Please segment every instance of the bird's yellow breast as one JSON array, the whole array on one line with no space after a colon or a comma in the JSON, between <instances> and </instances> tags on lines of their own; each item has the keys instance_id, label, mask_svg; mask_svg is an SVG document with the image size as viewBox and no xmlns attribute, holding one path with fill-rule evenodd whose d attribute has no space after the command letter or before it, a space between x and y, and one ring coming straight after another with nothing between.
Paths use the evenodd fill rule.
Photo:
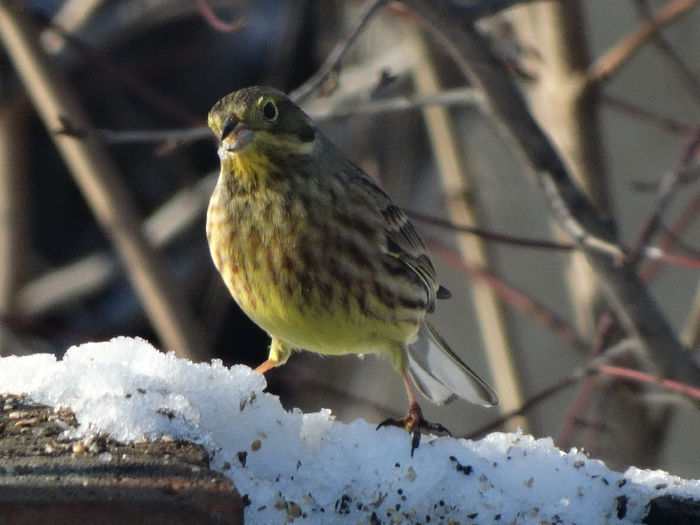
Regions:
<instances>
[{"instance_id":1,"label":"bird's yellow breast","mask_svg":"<svg viewBox=\"0 0 700 525\"><path fill-rule=\"evenodd\" d=\"M357 272L348 254L335 253L323 238L315 238L311 232L319 230L301 201L262 186L255 194L235 195L222 176L211 199L207 219L207 231L212 257L233 297L250 318L270 334L294 347L324 354L334 354L384 352L411 342L415 339L422 316L390 307L372 293L372 273Z\"/></svg>"}]
</instances>

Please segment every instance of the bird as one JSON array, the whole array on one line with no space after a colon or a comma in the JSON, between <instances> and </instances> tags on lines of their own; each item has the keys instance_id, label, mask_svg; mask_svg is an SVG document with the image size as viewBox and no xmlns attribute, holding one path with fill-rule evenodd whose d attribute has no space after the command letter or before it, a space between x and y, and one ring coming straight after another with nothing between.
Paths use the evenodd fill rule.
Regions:
<instances>
[{"instance_id":1,"label":"bird","mask_svg":"<svg viewBox=\"0 0 700 525\"><path fill-rule=\"evenodd\" d=\"M387 358L403 381L409 405L405 418L383 420L376 428L391 425L403 427L411 434L411 456L419 445L422 430L448 432L444 426L425 421L415 389L438 406L458 397L486 407L498 404L497 394L449 346L425 317L435 310L436 300L450 298L450 292L439 284L427 248L406 215L366 172L352 162L321 132L310 117L282 91L266 86L252 86L230 93L215 103L208 116L208 124L217 139L221 170L207 210L206 231L212 259L231 295L248 317L271 336L268 359L255 369L262 374L287 362L294 351L303 350L325 355L374 354Z\"/></svg>"}]
</instances>

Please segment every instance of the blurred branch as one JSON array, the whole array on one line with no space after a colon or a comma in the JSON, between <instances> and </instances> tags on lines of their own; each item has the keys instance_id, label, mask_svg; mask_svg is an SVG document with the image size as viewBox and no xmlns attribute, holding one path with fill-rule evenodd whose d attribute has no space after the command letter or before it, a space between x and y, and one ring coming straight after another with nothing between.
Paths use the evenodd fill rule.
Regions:
<instances>
[{"instance_id":1,"label":"blurred branch","mask_svg":"<svg viewBox=\"0 0 700 525\"><path fill-rule=\"evenodd\" d=\"M0 314L4 317L16 315L19 287L28 276L27 265L33 245L29 227L30 208L27 189L27 162L32 143L31 138L28 134L28 121L31 108L25 99L5 98L0 108ZM0 326L0 356L17 353L15 340L6 326Z\"/></svg>"},{"instance_id":2,"label":"blurred branch","mask_svg":"<svg viewBox=\"0 0 700 525\"><path fill-rule=\"evenodd\" d=\"M664 212L670 203L681 180L683 171L693 162L700 147L700 127L698 127L687 142L682 153L672 169L662 178L655 200L651 207L651 211L641 229L635 245L627 255L627 263L634 264L644 248L650 241L662 224L661 220Z\"/></svg>"},{"instance_id":3,"label":"blurred branch","mask_svg":"<svg viewBox=\"0 0 700 525\"><path fill-rule=\"evenodd\" d=\"M534 0L480 0L476 2L450 2L456 11L460 14L463 21L473 22L481 18L494 15L505 10L520 4L534 3Z\"/></svg>"},{"instance_id":4,"label":"blurred branch","mask_svg":"<svg viewBox=\"0 0 700 525\"><path fill-rule=\"evenodd\" d=\"M463 436L463 439L475 440L483 438L487 434L501 429L505 423L515 417L520 417L525 415L541 403L549 399L561 391L569 387L578 383L584 376L593 374L593 372L581 368L576 370L553 384L528 397L524 403L518 407L509 411L505 412L499 417L494 419Z\"/></svg>"},{"instance_id":5,"label":"blurred branch","mask_svg":"<svg viewBox=\"0 0 700 525\"><path fill-rule=\"evenodd\" d=\"M577 249L576 245L572 243L550 241L542 239L526 238L503 234L472 226L459 224L415 211L403 209L409 216L416 221L430 224L453 231L477 235L486 240L492 241L514 246L518 246L530 248L564 251L569 251Z\"/></svg>"},{"instance_id":6,"label":"blurred branch","mask_svg":"<svg viewBox=\"0 0 700 525\"><path fill-rule=\"evenodd\" d=\"M693 384L700 384L700 368L683 348L672 328L632 266L613 261L588 247L586 240L592 236L615 245L615 238L608 221L602 218L573 181L568 171L547 137L532 117L522 96L502 62L495 57L485 40L474 27L464 27L444 1L402 0L422 17L431 33L442 43L457 65L475 87L482 91L490 114L536 176L553 213L565 231L575 240L605 285L605 291L626 329L640 341L644 350L662 374Z\"/></svg>"},{"instance_id":7,"label":"blurred branch","mask_svg":"<svg viewBox=\"0 0 700 525\"><path fill-rule=\"evenodd\" d=\"M547 400L556 394L565 389L578 383L582 380L598 373L603 366L612 358L628 350L623 346L608 350L604 355L593 360L586 366L577 368L572 372L555 383L543 389L531 396L518 408L508 412L463 436L464 439L479 439L485 435L502 427L503 424L511 418L523 415L527 413L539 404Z\"/></svg>"},{"instance_id":8,"label":"blurred branch","mask_svg":"<svg viewBox=\"0 0 700 525\"><path fill-rule=\"evenodd\" d=\"M652 384L661 386L671 391L680 393L687 396L692 399L700 400L700 389L692 386L656 376L640 371L612 365L601 365L597 367L598 371L626 379L642 383Z\"/></svg>"},{"instance_id":9,"label":"blurred branch","mask_svg":"<svg viewBox=\"0 0 700 525\"><path fill-rule=\"evenodd\" d=\"M96 253L78 261L52 271L31 281L19 291L17 301L18 312L24 317L33 317L51 312L70 302L78 301L92 295L113 282L120 270L118 264L109 253ZM148 241L154 246L160 249L164 248L203 217L219 173L210 175L198 182L195 187L182 189L144 221L143 232Z\"/></svg>"},{"instance_id":10,"label":"blurred branch","mask_svg":"<svg viewBox=\"0 0 700 525\"><path fill-rule=\"evenodd\" d=\"M689 349L696 350L700 344L700 285L696 290L695 294L688 317L685 322L683 331L682 332L682 339Z\"/></svg>"},{"instance_id":11,"label":"blurred branch","mask_svg":"<svg viewBox=\"0 0 700 525\"><path fill-rule=\"evenodd\" d=\"M697 77L693 72L683 61L679 55L675 52L670 44L662 34L660 30L652 32L651 39L654 46L666 57L667 61L674 71L684 86L696 105L700 105L700 83ZM653 23L654 16L647 0L636 0L636 4L641 15L648 22Z\"/></svg>"},{"instance_id":12,"label":"blurred branch","mask_svg":"<svg viewBox=\"0 0 700 525\"><path fill-rule=\"evenodd\" d=\"M378 10L386 4L389 0L367 0L363 4L347 35L339 41L316 73L290 94L290 98L299 104L314 91L318 90L331 75L338 70L343 59L352 45ZM480 18L492 15L518 4L528 2L533 0L482 0L476 4L460 6L456 4L450 4L455 13L456 19L464 23L476 21Z\"/></svg>"},{"instance_id":13,"label":"blurred branch","mask_svg":"<svg viewBox=\"0 0 700 525\"><path fill-rule=\"evenodd\" d=\"M50 30L62 38L89 63L94 65L97 70L102 72L105 76L115 81L122 87L127 88L147 102L160 110L168 116L174 116L193 126L201 125L203 119L156 89L144 82L132 73L110 59L97 53L87 45L52 21L46 21L47 29L44 34Z\"/></svg>"},{"instance_id":14,"label":"blurred branch","mask_svg":"<svg viewBox=\"0 0 700 525\"><path fill-rule=\"evenodd\" d=\"M95 131L99 137L106 142L112 144L137 143L150 143L173 142L179 144L187 144L206 139L213 138L211 131L207 126L198 126L198 127L179 129L145 130L116 130L100 129Z\"/></svg>"},{"instance_id":15,"label":"blurred branch","mask_svg":"<svg viewBox=\"0 0 700 525\"><path fill-rule=\"evenodd\" d=\"M661 242L660 247L660 251L668 251L673 249L679 242L680 237L690 226L697 216L700 211L700 190L695 195L683 208L677 217L669 227ZM652 260L644 267L640 273L642 279L646 282L650 282L661 268L661 262Z\"/></svg>"},{"instance_id":16,"label":"blurred branch","mask_svg":"<svg viewBox=\"0 0 700 525\"><path fill-rule=\"evenodd\" d=\"M646 122L668 132L676 134L687 135L693 132L694 126L688 123L680 122L665 116L659 115L640 107L609 94L603 93L600 96L602 102L613 109L631 116Z\"/></svg>"},{"instance_id":17,"label":"blurred branch","mask_svg":"<svg viewBox=\"0 0 700 525\"><path fill-rule=\"evenodd\" d=\"M633 57L646 42L661 28L672 23L696 6L698 0L674 0L666 5L658 14L644 22L637 30L617 44L612 47L592 65L588 72L587 79L588 84L601 83L613 75Z\"/></svg>"},{"instance_id":18,"label":"blurred branch","mask_svg":"<svg viewBox=\"0 0 700 525\"><path fill-rule=\"evenodd\" d=\"M185 357L200 359L208 357L205 335L193 319L185 300L171 280L167 268L142 235L140 222L131 197L124 186L115 167L103 147L94 139L90 124L77 97L67 83L39 47L39 31L34 25L26 8L16 1L0 2L0 38L41 118L99 222L123 259L128 274L146 312L165 345ZM66 124L86 135L80 138L56 132L65 128Z\"/></svg>"},{"instance_id":19,"label":"blurred branch","mask_svg":"<svg viewBox=\"0 0 700 525\"><path fill-rule=\"evenodd\" d=\"M310 116L318 122L339 118L361 115L374 115L391 112L396 112L435 106L467 106L480 104L480 96L472 88L455 88L428 95L400 96L385 99L354 103L350 105L337 107L323 111L309 111ZM98 130L99 137L110 143L141 143L173 141L180 144L186 144L211 137L211 132L207 126L193 128L164 130Z\"/></svg>"},{"instance_id":20,"label":"blurred branch","mask_svg":"<svg viewBox=\"0 0 700 525\"><path fill-rule=\"evenodd\" d=\"M58 10L52 18L52 22L63 29L64 32L69 33L74 32L83 26L99 9L104 4L108 2L105 0L67 0L63 2ZM49 31L44 31L41 36L41 41L44 47L49 54L55 55L61 52L66 44L66 40L59 34Z\"/></svg>"},{"instance_id":21,"label":"blurred branch","mask_svg":"<svg viewBox=\"0 0 700 525\"><path fill-rule=\"evenodd\" d=\"M431 251L454 268L467 273L473 279L484 281L505 303L529 316L561 337L574 348L583 353L589 353L590 345L572 326L550 309L530 297L487 269L462 258L455 252L435 239L426 238Z\"/></svg>"},{"instance_id":22,"label":"blurred branch","mask_svg":"<svg viewBox=\"0 0 700 525\"><path fill-rule=\"evenodd\" d=\"M218 17L206 0L196 0L197 7L205 21L213 28L218 31L230 33L231 32L235 32L241 29L245 26L245 21L241 18L229 23L224 21Z\"/></svg>"},{"instance_id":23,"label":"blurred branch","mask_svg":"<svg viewBox=\"0 0 700 525\"><path fill-rule=\"evenodd\" d=\"M611 216L607 165L604 160L599 118L598 86L585 86L586 73L590 64L587 26L581 0L571 0L566 2L547 2L528 5L516 10L513 17L516 29L529 37L536 50L538 68L534 79L524 84L535 116L555 144L572 176L601 216ZM571 254L565 273L568 293L579 330L589 334L593 332L594 314L601 299L598 280L594 272L580 252ZM555 227L556 237L561 238L563 233Z\"/></svg>"},{"instance_id":24,"label":"blurred branch","mask_svg":"<svg viewBox=\"0 0 700 525\"><path fill-rule=\"evenodd\" d=\"M661 248L665 250L670 250L677 244L680 237L690 226L697 216L700 211L700 191L697 191L694 196L683 208L669 228L661 243ZM682 334L682 341L689 349L695 349L700 343L700 287L698 287L687 319ZM647 282L652 280L661 267L661 263L654 261L646 265L641 272L641 278Z\"/></svg>"},{"instance_id":25,"label":"blurred branch","mask_svg":"<svg viewBox=\"0 0 700 525\"><path fill-rule=\"evenodd\" d=\"M457 224L450 221L434 217L410 210L405 210L410 217L419 222L423 222L453 231L475 235L483 239L508 245L539 249L544 249L562 251L570 251L579 249L573 243L549 241L542 239L526 238L498 233L481 228ZM695 268L700 268L700 257L696 256L690 257L667 252L673 247L666 242L664 248L659 248L651 246L644 248L640 254L644 259L658 264L663 263L680 267ZM623 257L627 257L627 252L614 245L600 241L589 243L589 248L611 256L615 261Z\"/></svg>"},{"instance_id":26,"label":"blurred branch","mask_svg":"<svg viewBox=\"0 0 700 525\"><path fill-rule=\"evenodd\" d=\"M321 121L344 117L364 115L375 115L390 112L394 112L433 107L447 107L478 106L481 102L481 98L478 92L468 87L447 89L433 93L408 96L397 96L384 99L364 101L345 106L338 106L326 112L309 112L316 121Z\"/></svg>"},{"instance_id":27,"label":"blurred branch","mask_svg":"<svg viewBox=\"0 0 700 525\"><path fill-rule=\"evenodd\" d=\"M314 91L320 88L324 83L340 66L340 64L350 48L375 13L386 4L388 0L368 0L360 7L360 12L351 27L348 33L336 45L317 72L290 94L290 98L295 102L300 103Z\"/></svg>"},{"instance_id":28,"label":"blurred branch","mask_svg":"<svg viewBox=\"0 0 700 525\"><path fill-rule=\"evenodd\" d=\"M468 158L463 154L452 113L440 106L422 110L434 158L438 169L437 173L446 201L446 210L452 221L478 226L480 219L476 204L468 197L474 190L474 178ZM485 352L495 389L499 396L499 410L508 411L522 403L522 386L516 371L511 334L506 321L502 302L491 286L477 279L470 288L472 303L476 314ZM438 92L441 88L438 72L425 37L416 30L412 30L410 51L417 59L414 74L415 89L422 94ZM456 239L461 258L468 263L488 270L492 264L487 245L479 236L461 236ZM520 427L527 433L528 421L521 418L509 421L510 431Z\"/></svg>"},{"instance_id":29,"label":"blurred branch","mask_svg":"<svg viewBox=\"0 0 700 525\"><path fill-rule=\"evenodd\" d=\"M599 391L598 385L599 381L596 377L586 377L580 386L574 398L570 404L564 421L559 431L555 442L564 448L568 448L572 445L574 433L577 426L577 422L581 419L584 412ZM602 356L610 343L614 330L618 325L617 319L612 310L608 309L599 316L595 336L588 359L589 363Z\"/></svg>"}]
</instances>

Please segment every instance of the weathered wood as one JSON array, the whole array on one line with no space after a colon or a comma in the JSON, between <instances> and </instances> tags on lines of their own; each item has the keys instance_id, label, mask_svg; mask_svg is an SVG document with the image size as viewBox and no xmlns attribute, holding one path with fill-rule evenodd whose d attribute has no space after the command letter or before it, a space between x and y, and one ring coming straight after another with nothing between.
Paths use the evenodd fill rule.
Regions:
<instances>
[{"instance_id":1,"label":"weathered wood","mask_svg":"<svg viewBox=\"0 0 700 525\"><path fill-rule=\"evenodd\" d=\"M82 440L71 440L60 437L64 430L76 425L74 415L68 409L59 411L18 396L0 395L0 521L4 525L46 523L72 525L76 523L125 524L243 524L243 502L231 481L221 474L210 470L207 452L197 445L172 439L132 444L119 443L104 435Z\"/></svg>"}]
</instances>

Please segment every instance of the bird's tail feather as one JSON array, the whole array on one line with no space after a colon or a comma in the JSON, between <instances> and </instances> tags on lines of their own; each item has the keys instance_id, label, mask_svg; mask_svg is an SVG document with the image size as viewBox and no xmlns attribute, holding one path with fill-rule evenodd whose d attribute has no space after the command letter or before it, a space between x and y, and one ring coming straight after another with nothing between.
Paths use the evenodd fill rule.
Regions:
<instances>
[{"instance_id":1,"label":"bird's tail feather","mask_svg":"<svg viewBox=\"0 0 700 525\"><path fill-rule=\"evenodd\" d=\"M484 381L452 351L443 339L429 323L424 322L419 331L417 341L408 347L409 375L423 395L436 404L440 405L451 401L455 395L473 403L484 406L492 406L498 404L498 397L488 384Z\"/></svg>"}]
</instances>

